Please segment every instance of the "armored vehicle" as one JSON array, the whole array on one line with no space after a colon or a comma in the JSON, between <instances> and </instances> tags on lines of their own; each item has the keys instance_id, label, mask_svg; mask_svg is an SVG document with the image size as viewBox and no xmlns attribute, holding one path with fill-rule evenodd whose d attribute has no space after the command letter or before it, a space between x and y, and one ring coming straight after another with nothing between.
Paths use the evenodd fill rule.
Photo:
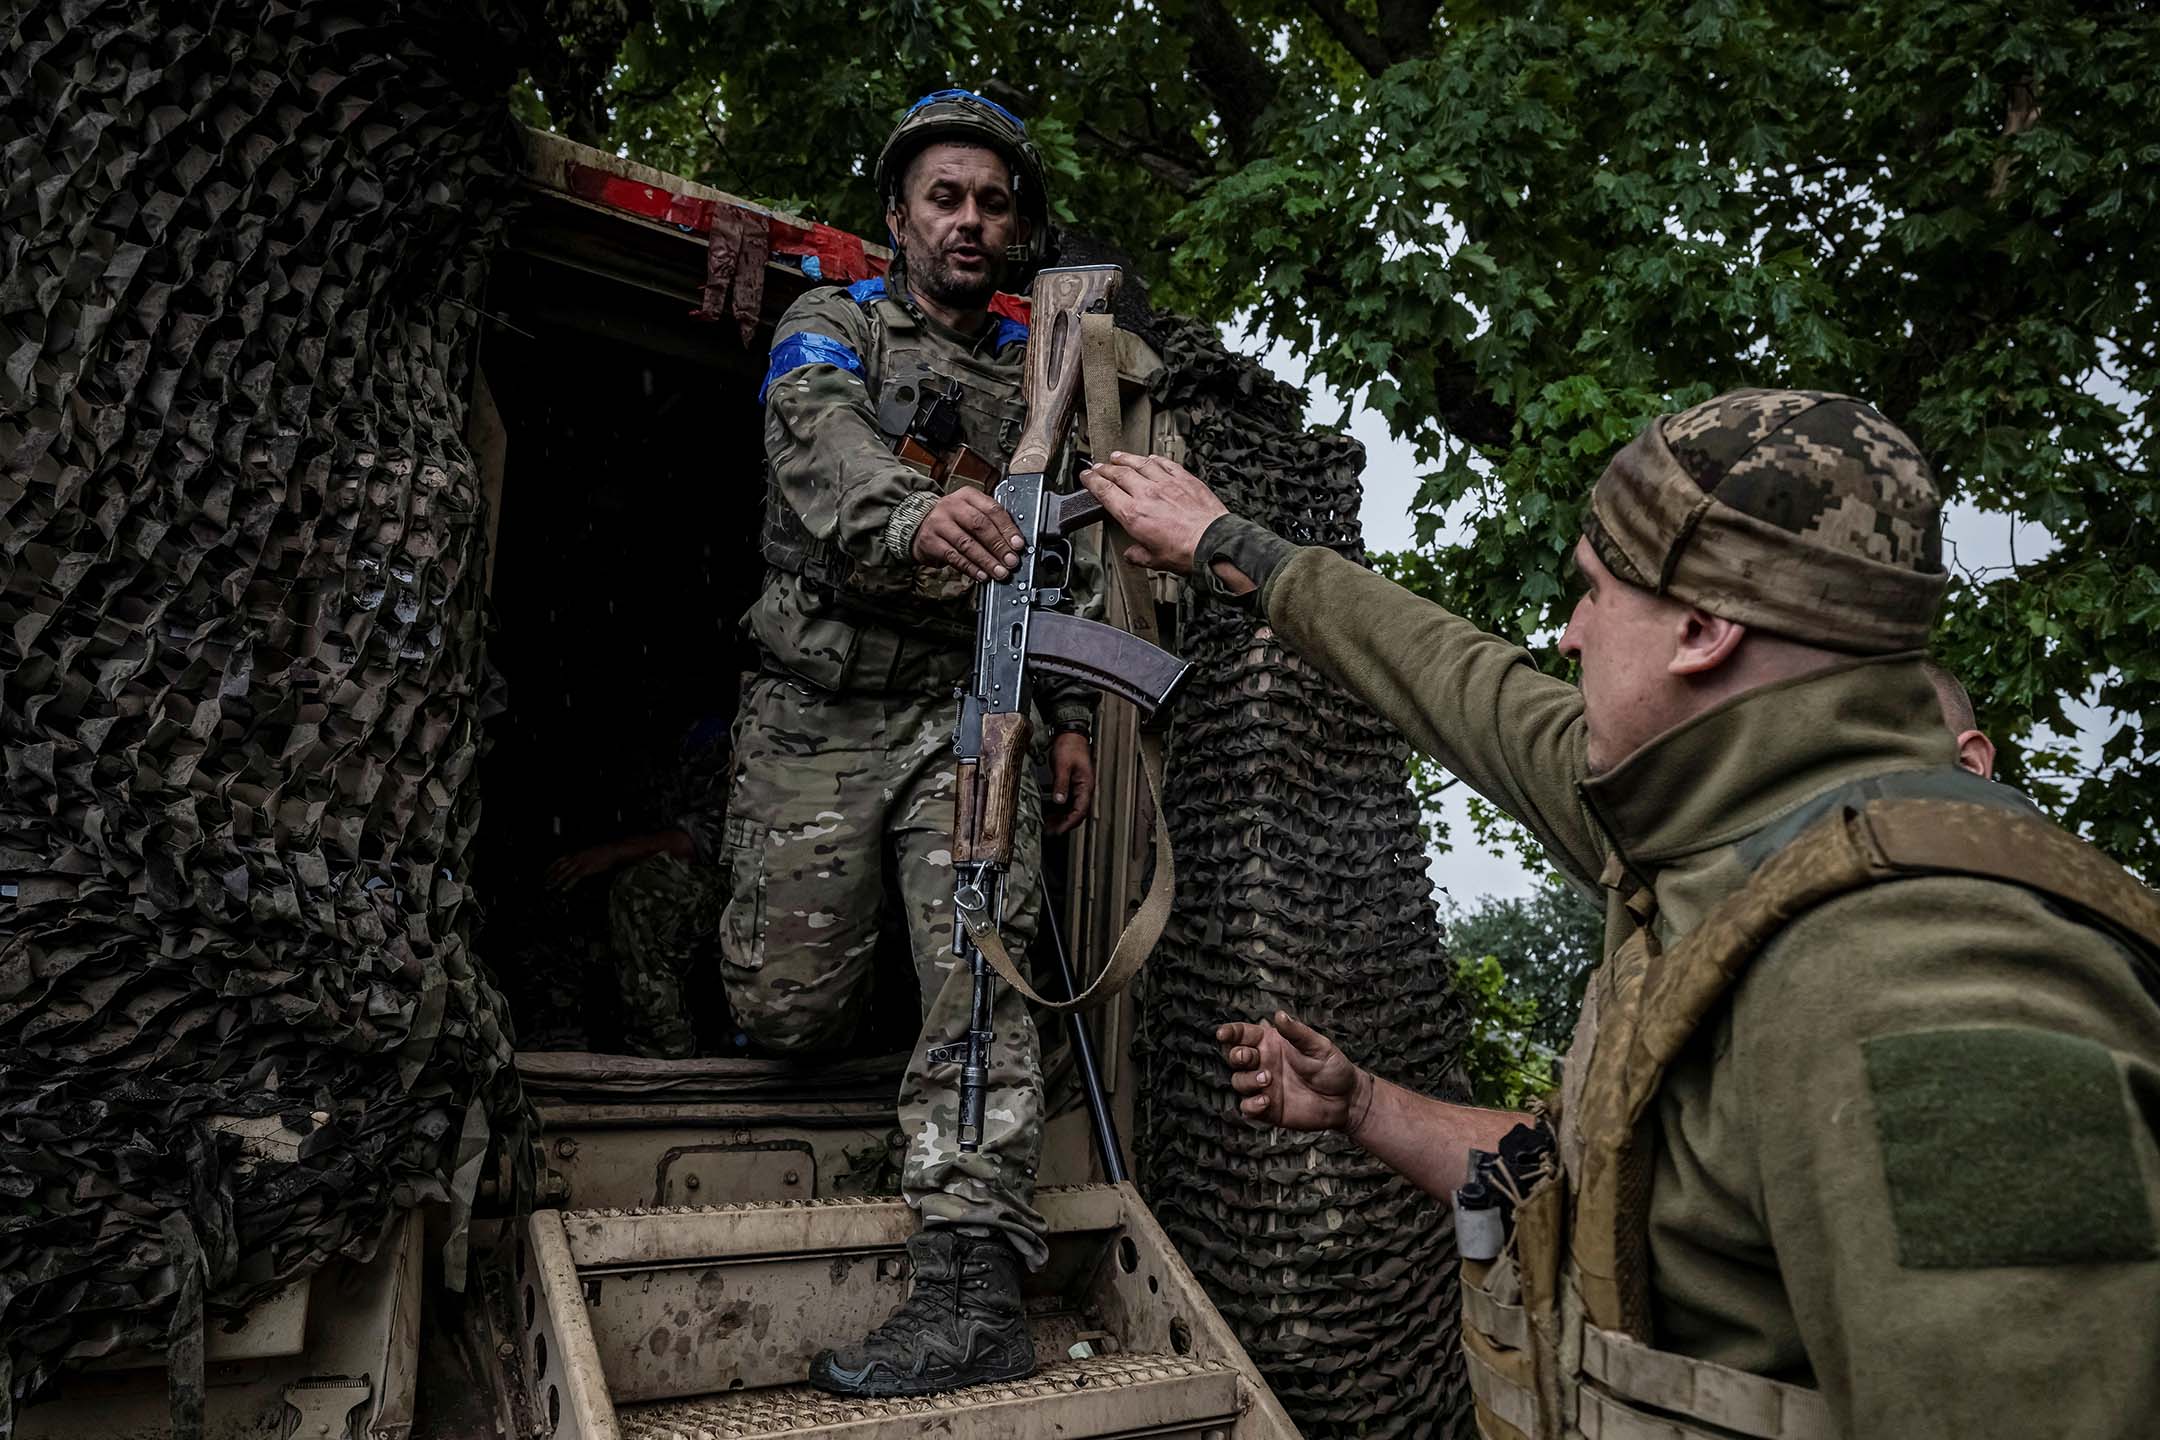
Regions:
<instances>
[{"instance_id":1,"label":"armored vehicle","mask_svg":"<svg viewBox=\"0 0 2160 1440\"><path fill-rule=\"evenodd\" d=\"M552 895L537 880L554 855L632 826L631 800L686 727L725 725L747 657L733 625L760 581L761 415L756 399L773 322L805 287L877 274L886 256L877 245L555 137L528 133L522 203L490 268L466 437L484 480L492 665L506 689L486 760L474 886L488 907L478 944L517 1018L519 1080L537 1118L539 1208L520 1214L505 1156L478 1180L467 1243L479 1284L463 1296L444 1284L445 1206L404 1211L366 1262L338 1260L208 1333L202 1431L208 1436L593 1440L771 1436L1156 1436L1254 1440L1294 1436L1293 1426L1130 1184L1105 1182L1069 1045L1045 1032L1052 1107L1039 1204L1051 1227L1051 1260L1028 1284L1041 1366L1034 1378L922 1400L840 1403L801 1384L815 1350L858 1336L907 1294L910 1212L898 1198L895 1096L915 1025L912 971L896 953L891 1001L850 1058L811 1067L758 1057L732 1034L717 985L697 996L702 1059L665 1061L612 1053L619 1030L592 946L600 895ZM1045 856L1055 918L1083 980L1104 961L1144 882L1148 820L1130 710L1105 702L1096 819ZM167 1434L169 1397L160 1355L113 1355L17 1417L23 1440ZM1142 381L1159 363L1139 335L1119 332L1125 446L1178 454L1175 418L1157 412ZM1090 1016L1111 1109L1130 1133L1132 1009L1120 999ZM307 1137L273 1117L232 1122L248 1164L292 1159Z\"/></svg>"}]
</instances>

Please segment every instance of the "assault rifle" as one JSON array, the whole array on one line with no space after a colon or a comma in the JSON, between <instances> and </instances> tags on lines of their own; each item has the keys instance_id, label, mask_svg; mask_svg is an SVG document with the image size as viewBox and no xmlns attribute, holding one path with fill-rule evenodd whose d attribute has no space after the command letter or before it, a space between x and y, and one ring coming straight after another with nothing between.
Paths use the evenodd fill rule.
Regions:
<instances>
[{"instance_id":1,"label":"assault rifle","mask_svg":"<svg viewBox=\"0 0 2160 1440\"><path fill-rule=\"evenodd\" d=\"M979 584L973 673L963 687L954 747L957 763L953 953L969 964L973 989L967 1039L930 1049L929 1062L962 1064L959 1148L972 1154L981 1142L990 1052L993 967L1031 999L1041 1001L1006 956L999 933L1024 768L1030 763L1028 703L1033 676L1042 672L1074 678L1131 702L1145 720L1175 695L1189 671L1186 663L1124 630L1055 611L1071 574L1070 537L1104 516L1100 503L1084 490L1064 495L1048 489L1047 476L1072 426L1082 374L1082 316L1103 311L1122 274L1114 264L1044 270L1033 286L1033 324L1025 380L1026 421L995 497L1013 517L1023 543L1019 562L1005 579ZM1098 1135L1108 1136L1106 1114L1096 1114ZM1081 997L1045 1004L1069 1011ZM1091 1108L1100 1108L1099 1087L1091 1087ZM1108 1141L1105 1165L1117 1163Z\"/></svg>"}]
</instances>

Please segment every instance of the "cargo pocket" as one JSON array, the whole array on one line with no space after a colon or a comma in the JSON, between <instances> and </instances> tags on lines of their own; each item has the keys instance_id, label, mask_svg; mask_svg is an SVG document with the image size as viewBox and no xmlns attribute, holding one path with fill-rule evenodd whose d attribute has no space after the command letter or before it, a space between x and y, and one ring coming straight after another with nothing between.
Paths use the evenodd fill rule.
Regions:
<instances>
[{"instance_id":1,"label":"cargo pocket","mask_svg":"<svg viewBox=\"0 0 2160 1440\"><path fill-rule=\"evenodd\" d=\"M853 674L860 638L859 621L843 613L837 603L817 586L789 575L768 590L766 597L753 607L745 621L746 630L772 660L796 678L826 692L843 690Z\"/></svg>"},{"instance_id":2,"label":"cargo pocket","mask_svg":"<svg viewBox=\"0 0 2160 1440\"><path fill-rule=\"evenodd\" d=\"M1565 1180L1549 1174L1535 1184L1516 1210L1514 1229L1501 1255L1494 1261L1465 1261L1461 1267L1462 1339L1478 1431L1489 1440L1555 1440L1564 1433L1559 1384L1558 1225L1564 1208Z\"/></svg>"},{"instance_id":3,"label":"cargo pocket","mask_svg":"<svg viewBox=\"0 0 2160 1440\"><path fill-rule=\"evenodd\" d=\"M770 828L750 818L731 818L727 821L725 869L727 876L727 898L719 921L723 968L740 972L755 972L763 967L766 935L766 857L770 849Z\"/></svg>"},{"instance_id":4,"label":"cargo pocket","mask_svg":"<svg viewBox=\"0 0 2160 1440\"><path fill-rule=\"evenodd\" d=\"M1490 1440L1534 1440L1541 1435L1536 1363L1512 1253L1491 1262L1464 1261L1460 1272L1461 1334L1479 1434Z\"/></svg>"}]
</instances>

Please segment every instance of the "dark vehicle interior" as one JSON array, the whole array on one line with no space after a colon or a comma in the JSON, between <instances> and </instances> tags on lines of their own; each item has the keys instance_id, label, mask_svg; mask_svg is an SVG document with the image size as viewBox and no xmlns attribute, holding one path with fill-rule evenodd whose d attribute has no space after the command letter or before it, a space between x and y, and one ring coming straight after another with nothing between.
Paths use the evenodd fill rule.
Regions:
<instances>
[{"instance_id":1,"label":"dark vehicle interior","mask_svg":"<svg viewBox=\"0 0 2160 1440\"><path fill-rule=\"evenodd\" d=\"M762 415L756 401L773 322L809 282L768 267L763 323L746 348L735 323L693 317L705 246L666 227L625 220L559 199L539 200L492 269L480 369L501 430L489 652L506 708L490 721L476 877L485 908L478 948L509 1000L518 1049L616 1053L621 1047L620 1003L608 945L607 880L553 890L542 879L551 862L575 850L666 826L670 782L689 737L723 732L737 710L740 676L756 657L736 623L761 586ZM902 1054L915 1040L915 984L902 935L892 932L881 950L877 994L854 1056ZM700 1057L756 1055L733 1025L710 952L692 961L687 984ZM1047 874L1066 873L1062 846L1045 855Z\"/></svg>"}]
</instances>

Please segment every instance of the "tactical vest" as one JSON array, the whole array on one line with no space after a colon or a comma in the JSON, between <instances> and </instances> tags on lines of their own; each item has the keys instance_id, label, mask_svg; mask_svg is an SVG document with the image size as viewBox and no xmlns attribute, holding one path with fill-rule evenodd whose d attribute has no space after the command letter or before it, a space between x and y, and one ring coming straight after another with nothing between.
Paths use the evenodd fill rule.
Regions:
<instances>
[{"instance_id":1,"label":"tactical vest","mask_svg":"<svg viewBox=\"0 0 2160 1440\"><path fill-rule=\"evenodd\" d=\"M872 279L848 287L869 323L872 337L863 374L880 431L893 443L905 435L922 399L958 383L962 443L1002 468L1014 447L1025 417L1021 367L1011 358L1026 339L1027 326L999 317L993 358L963 353L937 341L924 323L887 292L884 280ZM836 544L811 535L781 492L768 462L761 551L769 564L819 585L868 621L972 635L971 579L941 567L912 567L902 574L868 572ZM921 472L918 489L942 491L947 488Z\"/></svg>"},{"instance_id":2,"label":"tactical vest","mask_svg":"<svg viewBox=\"0 0 2160 1440\"><path fill-rule=\"evenodd\" d=\"M1820 1392L1652 1347L1647 1228L1653 1143L1647 1113L1668 1067L1759 952L1803 912L1862 887L1922 876L1957 875L2007 882L2033 891L2127 947L2149 988L2160 986L2160 900L2104 855L2038 815L2019 795L1959 771L1925 770L1867 780L1831 791L1740 845L1753 876L1668 951L1641 925L1594 975L1564 1074L1559 1131L1560 1166L1518 1204L1514 1234L1498 1260L1463 1264L1463 1338L1480 1433L1495 1440L1832 1440L1838 1432Z\"/></svg>"}]
</instances>

